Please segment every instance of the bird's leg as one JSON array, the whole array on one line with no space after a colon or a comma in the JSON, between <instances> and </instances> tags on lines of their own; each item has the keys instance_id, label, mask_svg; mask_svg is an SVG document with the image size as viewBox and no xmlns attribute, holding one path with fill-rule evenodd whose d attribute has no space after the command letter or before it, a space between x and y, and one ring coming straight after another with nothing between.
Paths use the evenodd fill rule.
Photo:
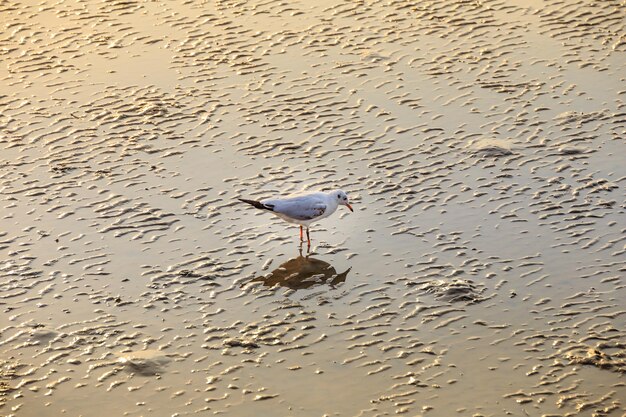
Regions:
<instances>
[{"instance_id":1,"label":"bird's leg","mask_svg":"<svg viewBox=\"0 0 626 417\"><path fill-rule=\"evenodd\" d=\"M307 245L310 250L311 243L309 230L308 226L306 230L307 238Z\"/></svg>"},{"instance_id":2,"label":"bird's leg","mask_svg":"<svg viewBox=\"0 0 626 417\"><path fill-rule=\"evenodd\" d=\"M303 227L304 226L300 225L300 242L303 242Z\"/></svg>"}]
</instances>

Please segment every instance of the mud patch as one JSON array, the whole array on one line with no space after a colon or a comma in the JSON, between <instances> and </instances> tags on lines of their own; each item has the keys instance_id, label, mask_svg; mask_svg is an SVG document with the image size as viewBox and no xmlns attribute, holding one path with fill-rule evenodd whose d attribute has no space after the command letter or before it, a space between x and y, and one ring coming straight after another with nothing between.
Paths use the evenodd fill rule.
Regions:
<instances>
[{"instance_id":1,"label":"mud patch","mask_svg":"<svg viewBox=\"0 0 626 417\"><path fill-rule=\"evenodd\" d=\"M14 385L13 380L17 377L16 368L6 361L0 360L0 410L5 405L7 401L7 397L16 389Z\"/></svg>"},{"instance_id":2,"label":"mud patch","mask_svg":"<svg viewBox=\"0 0 626 417\"><path fill-rule=\"evenodd\" d=\"M481 295L486 291L485 287L475 283L471 280L455 279L450 281L444 280L434 280L422 285L419 289L427 294L432 294L437 299L443 300L451 303L460 302L464 302L469 304L478 303L487 299Z\"/></svg>"},{"instance_id":3,"label":"mud patch","mask_svg":"<svg viewBox=\"0 0 626 417\"><path fill-rule=\"evenodd\" d=\"M468 146L468 152L474 155L484 157L501 157L511 155L513 154L510 144L506 141L494 139L482 139L470 143Z\"/></svg>"},{"instance_id":4,"label":"mud patch","mask_svg":"<svg viewBox=\"0 0 626 417\"><path fill-rule=\"evenodd\" d=\"M152 350L147 350L143 351L139 351L121 354L118 361L123 367L126 372L143 376L154 376L163 374L167 365L171 362L170 358L161 352Z\"/></svg>"},{"instance_id":5,"label":"mud patch","mask_svg":"<svg viewBox=\"0 0 626 417\"><path fill-rule=\"evenodd\" d=\"M597 347L581 346L567 350L563 355L572 364L591 365L603 369L605 369L620 373L626 373L626 352L625 345L623 343L613 346L611 350L615 353L609 354ZM609 348L605 346L605 350L609 350Z\"/></svg>"}]
</instances>

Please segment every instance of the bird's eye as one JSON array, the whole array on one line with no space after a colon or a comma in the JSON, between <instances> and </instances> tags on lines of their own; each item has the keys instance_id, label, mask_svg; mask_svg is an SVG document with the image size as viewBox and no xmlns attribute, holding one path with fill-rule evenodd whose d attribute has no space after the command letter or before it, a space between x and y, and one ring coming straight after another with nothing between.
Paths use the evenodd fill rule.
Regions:
<instances>
[{"instance_id":1,"label":"bird's eye","mask_svg":"<svg viewBox=\"0 0 626 417\"><path fill-rule=\"evenodd\" d=\"M340 193L339 195L338 193L337 198L340 199L341 197Z\"/></svg>"}]
</instances>

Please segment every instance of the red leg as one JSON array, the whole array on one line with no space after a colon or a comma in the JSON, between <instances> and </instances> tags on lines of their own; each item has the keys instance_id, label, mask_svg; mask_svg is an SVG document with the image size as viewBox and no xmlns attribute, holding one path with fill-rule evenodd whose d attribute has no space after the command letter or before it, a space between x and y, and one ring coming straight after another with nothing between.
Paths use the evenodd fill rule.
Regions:
<instances>
[{"instance_id":1,"label":"red leg","mask_svg":"<svg viewBox=\"0 0 626 417\"><path fill-rule=\"evenodd\" d=\"M307 242L309 248L311 244L311 243L309 231L308 227L306 230L307 238Z\"/></svg>"},{"instance_id":2,"label":"red leg","mask_svg":"<svg viewBox=\"0 0 626 417\"><path fill-rule=\"evenodd\" d=\"M300 225L300 240L302 243L303 239L303 227L304 226Z\"/></svg>"}]
</instances>

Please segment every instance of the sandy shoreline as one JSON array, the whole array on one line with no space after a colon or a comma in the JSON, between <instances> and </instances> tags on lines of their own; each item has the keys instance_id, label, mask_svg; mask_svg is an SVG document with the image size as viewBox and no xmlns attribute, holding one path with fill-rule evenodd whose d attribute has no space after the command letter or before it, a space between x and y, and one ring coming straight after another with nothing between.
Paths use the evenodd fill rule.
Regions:
<instances>
[{"instance_id":1,"label":"sandy shoreline","mask_svg":"<svg viewBox=\"0 0 626 417\"><path fill-rule=\"evenodd\" d=\"M3 203L0 241L0 415L15 416L178 416L209 413L242 416L510 415L515 416L625 415L626 411L626 292L625 133L626 13L621 2L333 2L62 2L0 4L0 195ZM268 197L278 192L338 187L350 192L356 212L341 212L312 229L313 251L307 259L298 252L298 230L237 203L236 197Z\"/></svg>"}]
</instances>

